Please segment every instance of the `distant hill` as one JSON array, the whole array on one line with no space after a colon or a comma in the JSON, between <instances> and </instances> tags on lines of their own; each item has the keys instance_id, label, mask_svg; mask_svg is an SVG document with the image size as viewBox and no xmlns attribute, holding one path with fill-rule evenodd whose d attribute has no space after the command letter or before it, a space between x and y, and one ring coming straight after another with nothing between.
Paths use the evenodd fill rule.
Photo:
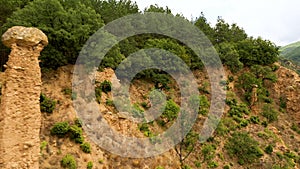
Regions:
<instances>
[{"instance_id":1,"label":"distant hill","mask_svg":"<svg viewBox=\"0 0 300 169\"><path fill-rule=\"evenodd\" d=\"M291 61L299 65L300 65L300 41L298 42L296 42L280 48L280 53L281 57L282 57Z\"/></svg>"},{"instance_id":2,"label":"distant hill","mask_svg":"<svg viewBox=\"0 0 300 169\"><path fill-rule=\"evenodd\" d=\"M280 48L279 50L280 52L280 59L281 65L282 65L297 72L299 75L300 73L300 41L299 41Z\"/></svg>"}]
</instances>

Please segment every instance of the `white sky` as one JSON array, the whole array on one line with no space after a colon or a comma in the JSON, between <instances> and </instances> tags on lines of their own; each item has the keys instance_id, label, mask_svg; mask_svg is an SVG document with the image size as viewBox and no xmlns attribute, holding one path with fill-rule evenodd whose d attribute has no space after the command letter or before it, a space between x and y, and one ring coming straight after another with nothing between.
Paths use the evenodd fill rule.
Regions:
<instances>
[{"instance_id":1,"label":"white sky","mask_svg":"<svg viewBox=\"0 0 300 169\"><path fill-rule=\"evenodd\" d=\"M182 14L189 19L198 17L202 11L209 22L213 25L215 24L218 16L222 16L225 21L229 23L236 23L245 30L248 35L256 37L261 36L262 38L270 40L277 45L282 46L300 40L300 0L228 0L132 0L137 2L138 6L142 10L152 4L157 4L162 7L168 6L172 11L173 15L178 13Z\"/></svg>"}]
</instances>

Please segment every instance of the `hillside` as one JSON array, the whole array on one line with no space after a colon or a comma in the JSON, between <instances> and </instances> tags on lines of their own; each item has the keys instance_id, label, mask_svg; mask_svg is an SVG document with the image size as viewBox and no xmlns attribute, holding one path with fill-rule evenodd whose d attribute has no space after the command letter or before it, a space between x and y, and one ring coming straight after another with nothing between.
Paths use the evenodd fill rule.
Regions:
<instances>
[{"instance_id":1,"label":"hillside","mask_svg":"<svg viewBox=\"0 0 300 169\"><path fill-rule=\"evenodd\" d=\"M282 64L297 71L298 72L300 72L300 42L296 42L291 44L290 44L286 46L282 47L279 49L281 58Z\"/></svg>"},{"instance_id":2,"label":"hillside","mask_svg":"<svg viewBox=\"0 0 300 169\"><path fill-rule=\"evenodd\" d=\"M249 106L249 112L240 116L232 116L233 109L241 110L244 98L240 95L240 91L236 86L239 76L248 71L244 70L238 75L234 75L228 70L226 71L227 77L234 80L228 81L227 101L226 111L223 116L218 128L209 141L205 143L193 142L195 146L192 152L185 161L184 165L194 168L222 168L226 166L233 168L242 168L246 167L255 168L300 168L299 153L298 149L300 142L300 115L299 99L300 89L300 77L294 72L283 67L280 67L275 73L278 78L277 82L273 84L266 81L266 85L269 92L269 98L261 98L250 108ZM61 159L67 154L74 156L78 168L85 168L88 162L93 162L93 168L105 169L116 168L149 168L153 169L162 168L169 169L180 168L179 156L174 149L155 157L143 159L135 159L120 157L104 150L98 146L83 132L84 139L91 145L91 153L84 153L80 148L80 146L66 136L62 138L52 135L50 131L57 122L68 122L71 126L77 118L72 103L71 93L66 91L71 90L71 82L73 66L69 65L43 74L43 79L42 92L49 98L57 102L53 113L43 113L42 127L40 135L41 141L41 145L40 168L51 169L61 168ZM115 130L123 134L140 137L149 137L144 132L157 132L161 130L159 123L147 124L147 130L141 129L138 124L134 123L120 115L108 101L111 96L110 92L106 94L102 92L99 108L102 115ZM243 163L238 160L238 156L230 155L228 148L226 146L232 134L239 132L247 132L251 138L258 141L258 147L261 151L262 155L259 156L259 160L251 161ZM148 102L146 96L153 84L143 81L135 81L131 88L131 93L134 102L131 104L137 104L142 109L143 102ZM205 73L200 71L193 72L197 78L198 85L201 93L209 98L209 88L205 87L207 79ZM115 72L110 69L106 69L102 72L97 73L96 80L100 82L111 79ZM264 105L273 105L274 107L267 110L277 112L276 118L270 121L271 113L267 117L264 113ZM194 127L195 132L201 127L206 114L201 112ZM233 104L233 100L237 100L238 104ZM166 91L167 95L171 94L167 89Z\"/></svg>"},{"instance_id":3,"label":"hillside","mask_svg":"<svg viewBox=\"0 0 300 169\"><path fill-rule=\"evenodd\" d=\"M174 14L169 8L152 5L142 11L132 0L0 0L2 9L7 11L0 16L2 40L0 47L0 169L7 169L142 169L205 169L209 168L238 169L300 169L300 77L294 70L299 68L286 58L282 59L278 47L272 42L261 37L252 37L236 24L229 24L219 16L216 25L211 25L202 13L195 21L190 21L179 14ZM282 48L282 54L298 59L297 54L300 42Z\"/></svg>"}]
</instances>

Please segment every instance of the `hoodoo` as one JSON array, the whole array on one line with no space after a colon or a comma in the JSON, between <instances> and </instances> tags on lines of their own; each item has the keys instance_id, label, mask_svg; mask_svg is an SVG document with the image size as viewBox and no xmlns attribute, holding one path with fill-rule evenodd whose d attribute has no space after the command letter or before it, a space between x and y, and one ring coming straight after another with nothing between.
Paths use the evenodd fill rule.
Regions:
<instances>
[{"instance_id":1,"label":"hoodoo","mask_svg":"<svg viewBox=\"0 0 300 169\"><path fill-rule=\"evenodd\" d=\"M41 117L39 100L41 89L41 70L40 70L38 57L43 49L48 43L47 37L43 32L36 28L28 28L20 26L16 26L7 30L2 36L2 40L3 44L11 49L8 62L6 64L5 77L5 81L2 88L2 94L0 110L0 168L5 169L35 169L39 168L39 159L40 143L39 134L41 122Z\"/></svg>"}]
</instances>

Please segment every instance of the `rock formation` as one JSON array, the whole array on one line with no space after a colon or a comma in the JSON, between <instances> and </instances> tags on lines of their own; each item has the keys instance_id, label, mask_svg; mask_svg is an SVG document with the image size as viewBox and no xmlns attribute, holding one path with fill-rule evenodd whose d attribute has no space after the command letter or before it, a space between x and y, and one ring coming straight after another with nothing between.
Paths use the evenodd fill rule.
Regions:
<instances>
[{"instance_id":1,"label":"rock formation","mask_svg":"<svg viewBox=\"0 0 300 169\"><path fill-rule=\"evenodd\" d=\"M43 32L36 28L27 28L19 26L16 26L9 29L3 34L2 39L3 44L11 49L5 72L5 81L2 87L2 94L0 112L0 169L35 169L39 168L39 161L40 141L39 136L41 121L41 117L39 100L41 89L41 74L38 57L43 49L48 43L47 37Z\"/></svg>"}]
</instances>

